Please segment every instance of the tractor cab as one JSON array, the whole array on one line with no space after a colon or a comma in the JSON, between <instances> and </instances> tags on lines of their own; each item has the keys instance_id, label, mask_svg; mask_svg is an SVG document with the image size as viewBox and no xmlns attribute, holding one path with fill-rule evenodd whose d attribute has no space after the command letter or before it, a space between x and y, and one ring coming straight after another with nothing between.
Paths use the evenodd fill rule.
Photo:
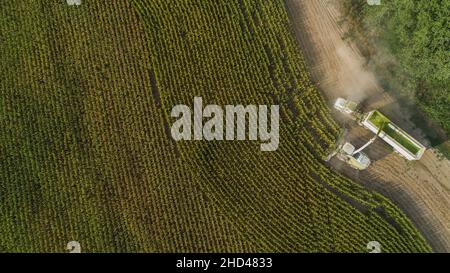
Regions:
<instances>
[{"instance_id":1,"label":"tractor cab","mask_svg":"<svg viewBox=\"0 0 450 273\"><path fill-rule=\"evenodd\" d=\"M345 114L352 115L356 112L358 104L355 102L341 98L338 98L335 103L334 106L334 108L341 112Z\"/></svg>"},{"instance_id":2,"label":"tractor cab","mask_svg":"<svg viewBox=\"0 0 450 273\"><path fill-rule=\"evenodd\" d=\"M370 166L371 162L368 156L364 153L360 151L356 151L356 154L355 152L355 148L352 144L348 142L341 146L337 155L338 159L342 160L348 164L353 168L359 170L364 170L368 168Z\"/></svg>"}]
</instances>

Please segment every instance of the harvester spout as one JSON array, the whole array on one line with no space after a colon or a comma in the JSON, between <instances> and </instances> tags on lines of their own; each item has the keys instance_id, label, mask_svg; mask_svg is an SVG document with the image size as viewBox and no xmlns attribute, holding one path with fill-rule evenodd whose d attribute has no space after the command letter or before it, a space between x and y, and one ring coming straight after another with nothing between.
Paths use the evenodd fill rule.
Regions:
<instances>
[{"instance_id":1,"label":"harvester spout","mask_svg":"<svg viewBox=\"0 0 450 273\"><path fill-rule=\"evenodd\" d=\"M361 152L373 143L377 138L377 136L374 137L368 142L360 148L358 150L354 151L352 155L355 155Z\"/></svg>"}]
</instances>

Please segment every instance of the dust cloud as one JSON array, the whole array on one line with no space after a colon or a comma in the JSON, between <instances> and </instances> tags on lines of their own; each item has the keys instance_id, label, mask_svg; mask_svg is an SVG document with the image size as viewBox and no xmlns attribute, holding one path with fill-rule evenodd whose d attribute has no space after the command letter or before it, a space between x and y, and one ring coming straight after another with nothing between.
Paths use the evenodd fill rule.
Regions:
<instances>
[{"instance_id":1,"label":"dust cloud","mask_svg":"<svg viewBox=\"0 0 450 273\"><path fill-rule=\"evenodd\" d=\"M377 83L376 79L373 73L366 68L364 59L355 55L354 51L346 44L342 44L336 48L336 55L342 68L338 73L339 83L339 87L348 99L358 102L360 102L370 97L376 87Z\"/></svg>"}]
</instances>

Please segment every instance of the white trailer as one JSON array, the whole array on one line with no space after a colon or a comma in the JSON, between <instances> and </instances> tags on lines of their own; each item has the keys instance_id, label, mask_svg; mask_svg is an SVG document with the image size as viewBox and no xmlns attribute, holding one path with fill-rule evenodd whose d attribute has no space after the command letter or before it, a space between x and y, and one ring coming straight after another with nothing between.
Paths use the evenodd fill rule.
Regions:
<instances>
[{"instance_id":1,"label":"white trailer","mask_svg":"<svg viewBox=\"0 0 450 273\"><path fill-rule=\"evenodd\" d=\"M377 110L372 111L366 114L362 114L357 111L357 103L342 98L338 98L335 103L334 107L341 112L349 115L355 119L359 120L359 124L376 134L387 143L394 148L396 152L408 160L420 160L426 150L426 147L404 131Z\"/></svg>"},{"instance_id":2,"label":"white trailer","mask_svg":"<svg viewBox=\"0 0 450 273\"><path fill-rule=\"evenodd\" d=\"M375 110L365 114L360 124L376 134L379 133L379 137L387 143L394 148L395 151L408 160L420 160L427 148L412 137L397 126L381 113Z\"/></svg>"}]
</instances>

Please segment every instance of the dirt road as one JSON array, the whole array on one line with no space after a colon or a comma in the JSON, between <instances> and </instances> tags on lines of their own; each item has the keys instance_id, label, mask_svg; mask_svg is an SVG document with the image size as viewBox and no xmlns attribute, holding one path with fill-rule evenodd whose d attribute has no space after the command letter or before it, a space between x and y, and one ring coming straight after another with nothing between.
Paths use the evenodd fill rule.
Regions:
<instances>
[{"instance_id":1,"label":"dirt road","mask_svg":"<svg viewBox=\"0 0 450 273\"><path fill-rule=\"evenodd\" d=\"M301 48L304 53L314 81L327 99L331 107L336 97L345 97L363 103L365 110L379 108L396 123L422 142L427 143L423 133L409 120L410 114L400 107L396 100L384 91L379 85L374 74L366 69L364 59L355 45L342 39L345 29L345 25L340 24L341 18L338 6L339 0L286 0L286 4ZM332 167L337 169L370 188L384 194L400 207L412 220L428 241L436 252L450 252L450 160L441 160L433 149L429 149L419 162L408 162L395 153L381 140L377 141L365 151L375 161L367 171L359 172L353 170L336 160L331 161ZM372 137L370 132L353 124L345 117L335 112L337 120L350 129L349 138L356 146L362 145Z\"/></svg>"}]
</instances>

